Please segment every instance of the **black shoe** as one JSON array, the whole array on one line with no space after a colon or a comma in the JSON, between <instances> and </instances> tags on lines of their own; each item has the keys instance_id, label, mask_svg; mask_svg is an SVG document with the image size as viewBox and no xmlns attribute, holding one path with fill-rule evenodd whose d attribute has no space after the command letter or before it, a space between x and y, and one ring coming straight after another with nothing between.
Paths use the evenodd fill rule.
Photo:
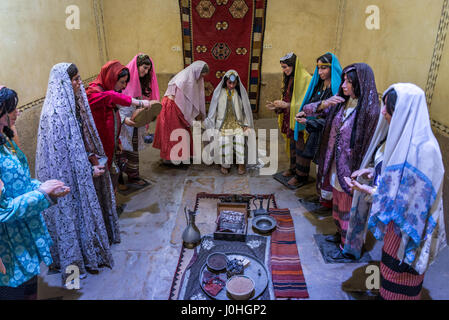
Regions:
<instances>
[{"instance_id":1,"label":"black shoe","mask_svg":"<svg viewBox=\"0 0 449 320\"><path fill-rule=\"evenodd\" d=\"M149 134L145 136L144 139L144 143L149 144L151 144L154 140L154 134Z\"/></svg>"},{"instance_id":2,"label":"black shoe","mask_svg":"<svg viewBox=\"0 0 449 320\"><path fill-rule=\"evenodd\" d=\"M123 213L124 209L124 205L122 204L120 206L119 204L116 208L117 212L118 217L119 216Z\"/></svg>"},{"instance_id":3,"label":"black shoe","mask_svg":"<svg viewBox=\"0 0 449 320\"><path fill-rule=\"evenodd\" d=\"M325 237L325 240L329 242L336 243L340 243L341 241L341 234L337 232L337 233L333 235L329 235Z\"/></svg>"},{"instance_id":4,"label":"black shoe","mask_svg":"<svg viewBox=\"0 0 449 320\"><path fill-rule=\"evenodd\" d=\"M337 249L339 250L332 256L332 259L337 260L348 260L348 259L352 260L356 260L354 256L346 254L345 255L341 249Z\"/></svg>"}]
</instances>

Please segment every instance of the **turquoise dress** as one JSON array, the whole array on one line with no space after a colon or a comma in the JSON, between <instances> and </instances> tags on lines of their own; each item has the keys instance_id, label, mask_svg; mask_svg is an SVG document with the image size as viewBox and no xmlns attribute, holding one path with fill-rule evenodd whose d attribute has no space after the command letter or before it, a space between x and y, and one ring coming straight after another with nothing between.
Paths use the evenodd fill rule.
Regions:
<instances>
[{"instance_id":1,"label":"turquoise dress","mask_svg":"<svg viewBox=\"0 0 449 320\"><path fill-rule=\"evenodd\" d=\"M52 263L50 248L52 241L42 216L41 212L52 205L47 195L38 190L41 183L31 178L26 157L13 141L13 149L8 141L5 145L0 145L0 178L4 183L0 197L0 256L6 269L6 275L0 273L0 286L17 287L29 280L40 273L40 263L44 262L47 266ZM12 152L14 147L16 152Z\"/></svg>"}]
</instances>

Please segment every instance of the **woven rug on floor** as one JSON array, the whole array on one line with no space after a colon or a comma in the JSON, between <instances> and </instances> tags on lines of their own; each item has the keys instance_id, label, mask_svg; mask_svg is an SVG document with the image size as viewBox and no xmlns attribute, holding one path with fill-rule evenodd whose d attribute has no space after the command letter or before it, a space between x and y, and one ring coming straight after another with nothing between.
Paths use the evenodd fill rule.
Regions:
<instances>
[{"instance_id":1,"label":"woven rug on floor","mask_svg":"<svg viewBox=\"0 0 449 320\"><path fill-rule=\"evenodd\" d=\"M196 260L198 255L199 246L194 250L183 247L182 246L176 270L175 271L173 280L169 295L169 300L183 299L184 293L182 298L179 296L187 280L185 279L186 271L190 271L189 269ZM213 216L216 220L216 204L220 201L220 197L227 197L236 195L243 196L256 196L265 199L265 200L271 198L270 206L273 208L277 208L276 200L273 194L254 194L242 193L238 194L228 193L217 194L211 193L201 192L196 194L194 210L198 211L205 202L209 205L211 212L210 216ZM185 228L185 221L184 226Z\"/></svg>"},{"instance_id":2,"label":"woven rug on floor","mask_svg":"<svg viewBox=\"0 0 449 320\"><path fill-rule=\"evenodd\" d=\"M270 249L271 257L271 269L274 291L276 298L308 298L309 296L297 248L294 225L292 217L288 209L272 209L269 214L277 220L277 227L271 236L271 245Z\"/></svg>"},{"instance_id":3,"label":"woven rug on floor","mask_svg":"<svg viewBox=\"0 0 449 320\"><path fill-rule=\"evenodd\" d=\"M178 300L182 284L184 280L185 275L185 271L194 263L197 257L197 253L196 250L186 248L183 244L181 250L180 255L175 273L173 279L170 291L168 300Z\"/></svg>"},{"instance_id":4,"label":"woven rug on floor","mask_svg":"<svg viewBox=\"0 0 449 320\"><path fill-rule=\"evenodd\" d=\"M203 290L200 285L199 278L201 269L205 263L208 256L215 252L230 252L238 254L245 254L256 257L261 261L265 261L267 241L266 237L255 235L248 235L246 241L247 242L234 241L214 240L213 236L209 235L202 238L202 242L199 248L199 253L194 262L189 269L188 279L185 279L186 283L185 288L179 297L180 300L212 300ZM269 284L258 300L270 300L270 295ZM224 287L222 290L226 290Z\"/></svg>"},{"instance_id":5,"label":"woven rug on floor","mask_svg":"<svg viewBox=\"0 0 449 320\"><path fill-rule=\"evenodd\" d=\"M210 70L204 81L205 87L206 102L210 103L214 89L221 80L221 78L228 70L233 69L237 71L243 84L247 90L253 112L257 112L259 102L261 78L261 67L266 15L267 0L235 0L231 1L223 0L218 1L200 0L179 0L183 46L184 67L188 66L199 59L208 63Z\"/></svg>"}]
</instances>

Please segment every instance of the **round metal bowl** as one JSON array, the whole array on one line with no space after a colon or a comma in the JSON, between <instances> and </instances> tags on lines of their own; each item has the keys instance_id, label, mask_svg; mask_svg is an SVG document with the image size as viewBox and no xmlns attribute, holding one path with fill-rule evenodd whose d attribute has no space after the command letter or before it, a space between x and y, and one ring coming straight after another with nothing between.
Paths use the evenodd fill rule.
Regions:
<instances>
[{"instance_id":1,"label":"round metal bowl","mask_svg":"<svg viewBox=\"0 0 449 320\"><path fill-rule=\"evenodd\" d=\"M252 225L255 230L261 233L268 233L275 229L277 224L276 220L272 217L268 215L262 215L255 217L252 222Z\"/></svg>"},{"instance_id":2,"label":"round metal bowl","mask_svg":"<svg viewBox=\"0 0 449 320\"><path fill-rule=\"evenodd\" d=\"M231 297L232 299L237 300L248 300L254 295L255 289L255 284L254 280L250 277L242 275L236 275L226 281L226 288L227 292ZM239 281L243 279L247 282L247 288L242 288L238 291L236 291L231 287L236 284L231 282Z\"/></svg>"},{"instance_id":3,"label":"round metal bowl","mask_svg":"<svg viewBox=\"0 0 449 320\"><path fill-rule=\"evenodd\" d=\"M216 252L209 255L206 262L208 269L213 272L218 272L222 271L226 268L228 260L226 255L221 253Z\"/></svg>"}]
</instances>

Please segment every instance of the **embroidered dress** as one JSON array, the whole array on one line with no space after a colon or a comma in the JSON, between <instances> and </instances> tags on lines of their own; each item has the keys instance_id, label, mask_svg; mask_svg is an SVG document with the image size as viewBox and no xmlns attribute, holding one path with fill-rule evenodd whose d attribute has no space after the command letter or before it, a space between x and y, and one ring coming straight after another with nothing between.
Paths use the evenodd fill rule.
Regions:
<instances>
[{"instance_id":1,"label":"embroidered dress","mask_svg":"<svg viewBox=\"0 0 449 320\"><path fill-rule=\"evenodd\" d=\"M71 193L58 200L58 204L44 211L44 217L55 245L51 249L55 269L60 269L63 281L67 276L65 270L68 265L77 265L82 273L86 273L86 268L97 269L104 266L113 267L113 262L110 243L120 243L120 233L113 189L109 172L108 170L101 177L93 178L92 166L88 158L92 155L106 156L82 85L76 99L67 71L70 64L61 63L54 66L51 72L47 93L40 119L36 155L36 177L42 181L53 179L57 179L62 181L71 188Z\"/></svg>"},{"instance_id":2,"label":"embroidered dress","mask_svg":"<svg viewBox=\"0 0 449 320\"><path fill-rule=\"evenodd\" d=\"M139 152L145 149L146 145L144 142L144 138L146 134L145 126L138 128L126 125L124 122L127 117L131 117L137 108L133 105L128 107L120 107L119 111L121 119L121 124L120 139L123 149L123 154L117 157L127 160L126 166L124 170L128 177L128 181L131 182L139 180L140 176L139 167ZM151 75L151 80L146 91L141 86L138 67L137 64L138 57L143 54L137 54L127 66L130 73L130 80L123 92L124 94L140 100L160 100L159 89L156 74L155 66L153 61L150 57L151 65L151 70L149 71ZM149 96L142 95L145 91L150 92Z\"/></svg>"},{"instance_id":3,"label":"embroidered dress","mask_svg":"<svg viewBox=\"0 0 449 320\"><path fill-rule=\"evenodd\" d=\"M0 256L6 269L6 275L0 273L0 286L18 287L40 273L40 263L44 262L48 267L52 262L50 248L52 241L42 216L41 212L51 206L51 201L38 189L41 183L37 180L31 178L26 157L14 142L7 142L6 145L0 146L0 178L4 183L0 197Z\"/></svg>"},{"instance_id":4,"label":"embroidered dress","mask_svg":"<svg viewBox=\"0 0 449 320\"><path fill-rule=\"evenodd\" d=\"M386 139L384 157L378 177L378 187L373 195L371 209L364 196L355 191L346 245L343 252L359 254L368 228L378 240L384 240L384 252L391 256L397 265L407 265L411 268L403 267L404 273L400 282L395 274L395 264L385 263L393 273L385 269L384 278L399 285L416 286L420 285L416 274L423 275L431 263L436 259L438 252L446 246L446 241L442 197L444 169L439 145L432 132L424 91L415 85L399 83L390 87L387 91L393 88L397 94L397 100L390 124L383 117L379 120L373 140L363 161L361 168L366 168L380 141ZM398 298L390 285L383 298ZM419 296L417 290L408 291L410 297Z\"/></svg>"},{"instance_id":5,"label":"embroidered dress","mask_svg":"<svg viewBox=\"0 0 449 320\"><path fill-rule=\"evenodd\" d=\"M324 84L319 75L318 65L315 69L314 75L311 80L304 98L298 111L303 111L306 105L312 104L319 105L324 100L329 98L333 95L337 94L341 83L341 77L342 69L338 59L333 53L326 53L331 55L332 59L330 68L331 76L331 85L325 89ZM296 149L296 176L298 180L303 182L308 180L312 158L305 155L306 147L308 140L308 132L305 130L306 126L295 121L293 129L294 131L294 139L296 142L294 146ZM314 117L307 117L308 121L314 119ZM293 144L291 144L291 148L293 148Z\"/></svg>"},{"instance_id":6,"label":"embroidered dress","mask_svg":"<svg viewBox=\"0 0 449 320\"><path fill-rule=\"evenodd\" d=\"M192 134L190 130L196 117L200 115L204 118L206 114L205 105L204 80L201 73L206 63L202 61L195 61L189 66L178 73L170 82L162 100L162 109L157 119L156 128L154 138L153 147L160 150L160 157L165 160L178 161L184 161L189 160L193 153L193 145ZM172 133L174 135L173 139L177 141L172 141L171 137ZM169 99L168 96L173 96L174 100ZM172 149L176 146L178 149Z\"/></svg>"},{"instance_id":7,"label":"embroidered dress","mask_svg":"<svg viewBox=\"0 0 449 320\"><path fill-rule=\"evenodd\" d=\"M244 164L245 150L245 139L242 128L236 118L233 104L232 100L235 90L232 91L231 96L228 90L226 90L227 94L226 107L225 117L222 126L220 130L220 146L221 150L224 160L222 164L223 168L229 168L232 163L233 159L233 151L235 151L237 164Z\"/></svg>"},{"instance_id":8,"label":"embroidered dress","mask_svg":"<svg viewBox=\"0 0 449 320\"><path fill-rule=\"evenodd\" d=\"M245 88L241 82L238 73L234 70L228 70L214 91L209 109L208 116L205 121L205 127L210 130L215 130L219 131L219 147L223 158L221 162L222 167L229 168L233 161L233 151L235 151L237 164L245 164L245 141L244 128L254 128L251 105ZM238 87L228 90L226 82L233 75L238 83Z\"/></svg>"}]
</instances>

